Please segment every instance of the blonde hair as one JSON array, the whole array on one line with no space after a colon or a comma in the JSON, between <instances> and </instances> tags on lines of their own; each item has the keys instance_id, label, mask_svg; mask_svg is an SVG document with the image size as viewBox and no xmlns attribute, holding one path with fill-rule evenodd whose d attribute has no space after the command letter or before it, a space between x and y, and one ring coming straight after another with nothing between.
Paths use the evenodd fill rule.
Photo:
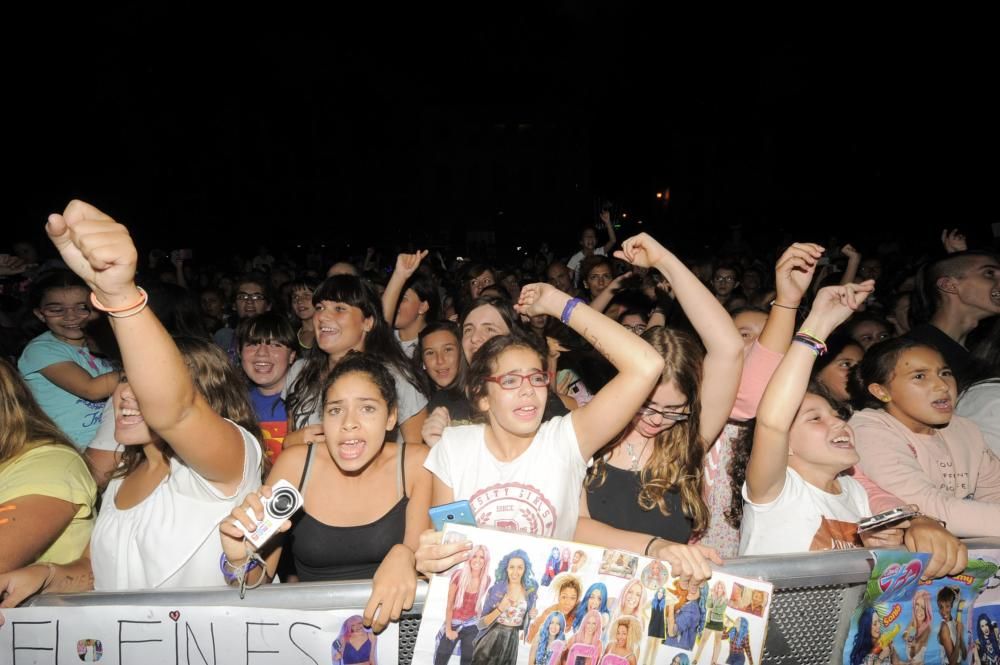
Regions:
<instances>
[{"instance_id":1,"label":"blonde hair","mask_svg":"<svg viewBox=\"0 0 1000 665\"><path fill-rule=\"evenodd\" d=\"M65 445L76 451L75 447L69 439L42 409L34 397L29 387L20 374L9 362L0 358L0 465L39 445L52 444Z\"/></svg>"},{"instance_id":2,"label":"blonde hair","mask_svg":"<svg viewBox=\"0 0 1000 665\"><path fill-rule=\"evenodd\" d=\"M252 434L261 448L261 454L264 461L263 476L267 474L267 458L263 450L261 430L249 399L245 380L241 378L225 353L214 343L194 337L178 337L174 340L185 361L195 387L212 409L219 415L232 421ZM137 468L144 458L141 446L126 446L122 454L122 461L114 476L123 478ZM163 454L168 460L174 456L172 449L167 445L163 445Z\"/></svg>"},{"instance_id":3,"label":"blonde hair","mask_svg":"<svg viewBox=\"0 0 1000 665\"><path fill-rule=\"evenodd\" d=\"M709 510L702 496L704 445L699 432L701 410L700 397L704 351L696 338L682 331L657 326L646 331L642 336L666 361L659 384L674 382L687 401L689 408L689 417L654 436L651 457L640 473L641 489L638 498L639 507L647 511L658 508L665 517L669 512L664 496L667 491L675 488L679 491L683 513L692 520L694 533L703 532L708 526ZM619 445L631 426L595 455L594 462L586 481L587 486L601 487L606 478L606 457Z\"/></svg>"}]
</instances>

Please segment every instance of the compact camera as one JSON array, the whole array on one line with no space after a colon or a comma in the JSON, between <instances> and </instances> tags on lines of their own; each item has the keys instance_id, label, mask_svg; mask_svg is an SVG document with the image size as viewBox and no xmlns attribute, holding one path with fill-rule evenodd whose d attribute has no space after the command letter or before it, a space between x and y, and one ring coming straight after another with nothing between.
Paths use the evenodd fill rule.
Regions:
<instances>
[{"instance_id":1,"label":"compact camera","mask_svg":"<svg viewBox=\"0 0 1000 665\"><path fill-rule=\"evenodd\" d=\"M245 534L247 539L258 549L279 530L280 526L302 507L303 501L302 497L298 490L286 480L280 480L272 486L272 494L270 498L261 497L264 513L260 518L251 510L247 511L251 519L256 521L258 527L250 533L238 520L236 524Z\"/></svg>"}]
</instances>

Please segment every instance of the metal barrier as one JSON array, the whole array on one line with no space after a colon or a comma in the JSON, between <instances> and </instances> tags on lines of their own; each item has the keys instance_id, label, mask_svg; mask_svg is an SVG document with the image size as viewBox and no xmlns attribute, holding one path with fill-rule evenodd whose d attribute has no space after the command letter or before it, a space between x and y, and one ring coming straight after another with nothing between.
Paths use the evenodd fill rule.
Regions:
<instances>
[{"instance_id":1,"label":"metal barrier","mask_svg":"<svg viewBox=\"0 0 1000 665\"><path fill-rule=\"evenodd\" d=\"M845 551L732 559L725 564L724 570L733 575L767 580L775 586L762 664L839 665L852 614L861 598L873 564L866 549ZM346 610L364 608L371 588L367 582L319 582L288 585L266 585L249 593L245 601L240 601L234 588L185 590L47 595L37 597L28 604L35 607L48 606L142 605L161 606L245 606L309 610ZM415 607L399 624L399 663L410 665L427 584L420 583ZM972 558L978 550L1000 550L1000 538L966 540Z\"/></svg>"}]
</instances>

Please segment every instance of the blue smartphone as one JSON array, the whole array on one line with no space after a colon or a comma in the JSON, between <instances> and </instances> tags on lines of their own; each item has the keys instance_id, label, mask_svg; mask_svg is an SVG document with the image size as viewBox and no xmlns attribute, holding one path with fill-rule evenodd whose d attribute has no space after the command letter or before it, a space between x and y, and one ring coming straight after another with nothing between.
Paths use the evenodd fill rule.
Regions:
<instances>
[{"instance_id":1,"label":"blue smartphone","mask_svg":"<svg viewBox=\"0 0 1000 665\"><path fill-rule=\"evenodd\" d=\"M477 526L474 514L470 503L466 500L462 500L451 503L432 507L428 511L435 530L439 531L443 529L444 524L448 522L473 526Z\"/></svg>"}]
</instances>

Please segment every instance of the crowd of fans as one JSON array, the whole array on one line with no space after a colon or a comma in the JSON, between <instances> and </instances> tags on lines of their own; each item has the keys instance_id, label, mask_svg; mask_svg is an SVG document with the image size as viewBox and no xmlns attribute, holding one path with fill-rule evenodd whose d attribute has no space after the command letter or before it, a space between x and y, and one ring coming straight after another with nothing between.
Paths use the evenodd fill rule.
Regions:
<instances>
[{"instance_id":1,"label":"crowd of fans","mask_svg":"<svg viewBox=\"0 0 1000 665\"><path fill-rule=\"evenodd\" d=\"M941 254L918 265L801 241L784 248L772 267L745 251L685 262L649 234L619 240L608 216L584 230L567 258L543 251L514 267L448 259L439 252L400 253L392 268L370 250L361 264L278 261L264 248L235 274L201 267L186 252L152 253L144 267L127 229L87 203L75 201L45 225L61 259L40 263L37 248L19 242L0 258L4 305L0 370L0 607L11 607L38 593L353 579L373 580L364 622L379 629L413 602L417 578L484 557L467 543L446 543L430 528L429 507L463 499L476 500L479 524L637 552L669 562L684 586L701 584L716 566L737 555L898 546L931 553L930 577L963 571L968 553L959 538L1000 535L1000 262L995 252L968 249L960 232L943 232ZM299 487L305 507L257 554L243 537L277 481ZM907 521L859 534L861 519L904 504L919 512ZM547 509L526 517L503 507L506 486L525 488ZM450 644L467 638L456 625Z\"/></svg>"}]
</instances>

